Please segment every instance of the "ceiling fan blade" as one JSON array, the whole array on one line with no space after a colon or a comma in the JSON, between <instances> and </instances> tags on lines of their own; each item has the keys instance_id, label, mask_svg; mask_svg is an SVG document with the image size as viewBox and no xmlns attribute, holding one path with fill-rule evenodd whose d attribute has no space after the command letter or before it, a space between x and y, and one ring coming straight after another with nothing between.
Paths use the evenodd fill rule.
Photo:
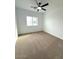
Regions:
<instances>
[{"instance_id":1,"label":"ceiling fan blade","mask_svg":"<svg viewBox=\"0 0 79 59\"><path fill-rule=\"evenodd\" d=\"M39 9L36 10L39 11Z\"/></svg>"},{"instance_id":2,"label":"ceiling fan blade","mask_svg":"<svg viewBox=\"0 0 79 59\"><path fill-rule=\"evenodd\" d=\"M39 7L41 4L41 2L39 2Z\"/></svg>"},{"instance_id":3,"label":"ceiling fan blade","mask_svg":"<svg viewBox=\"0 0 79 59\"><path fill-rule=\"evenodd\" d=\"M42 10L46 11L46 9L42 8Z\"/></svg>"},{"instance_id":4,"label":"ceiling fan blade","mask_svg":"<svg viewBox=\"0 0 79 59\"><path fill-rule=\"evenodd\" d=\"M48 5L48 3L45 4L40 7L44 7Z\"/></svg>"},{"instance_id":5,"label":"ceiling fan blade","mask_svg":"<svg viewBox=\"0 0 79 59\"><path fill-rule=\"evenodd\" d=\"M37 0L35 0L35 1L37 5L38 6L39 6L39 2L38 4Z\"/></svg>"},{"instance_id":6,"label":"ceiling fan blade","mask_svg":"<svg viewBox=\"0 0 79 59\"><path fill-rule=\"evenodd\" d=\"M31 6L31 8L37 9L37 7Z\"/></svg>"}]
</instances>

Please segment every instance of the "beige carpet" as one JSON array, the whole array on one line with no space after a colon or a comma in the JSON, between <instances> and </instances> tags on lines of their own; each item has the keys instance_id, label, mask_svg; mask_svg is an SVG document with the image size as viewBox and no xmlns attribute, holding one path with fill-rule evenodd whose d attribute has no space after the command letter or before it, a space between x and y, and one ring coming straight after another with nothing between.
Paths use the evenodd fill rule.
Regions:
<instances>
[{"instance_id":1,"label":"beige carpet","mask_svg":"<svg viewBox=\"0 0 79 59\"><path fill-rule=\"evenodd\" d=\"M15 50L15 59L63 59L63 40L57 38L53 36L51 36L51 35L44 32L36 32L38 33L33 33L21 36L18 38L16 43Z\"/></svg>"}]
</instances>

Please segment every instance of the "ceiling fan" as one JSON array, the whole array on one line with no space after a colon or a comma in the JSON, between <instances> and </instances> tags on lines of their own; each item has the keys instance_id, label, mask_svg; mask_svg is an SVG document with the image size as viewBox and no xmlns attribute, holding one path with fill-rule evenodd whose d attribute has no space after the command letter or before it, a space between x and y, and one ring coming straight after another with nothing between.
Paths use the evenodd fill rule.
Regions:
<instances>
[{"instance_id":1,"label":"ceiling fan","mask_svg":"<svg viewBox=\"0 0 79 59\"><path fill-rule=\"evenodd\" d=\"M50 4L48 3L42 4L41 2L37 2L37 0L35 0L35 1L37 5L37 7L31 6L31 8L37 9L37 11L41 10L46 11L46 9L42 7L48 6Z\"/></svg>"}]
</instances>

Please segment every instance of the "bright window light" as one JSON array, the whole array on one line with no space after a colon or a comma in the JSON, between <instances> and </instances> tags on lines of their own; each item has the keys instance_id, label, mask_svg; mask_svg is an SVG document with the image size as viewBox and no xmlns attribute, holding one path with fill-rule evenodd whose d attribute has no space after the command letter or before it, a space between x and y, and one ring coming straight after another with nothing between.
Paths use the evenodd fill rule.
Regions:
<instances>
[{"instance_id":1,"label":"bright window light","mask_svg":"<svg viewBox=\"0 0 79 59\"><path fill-rule=\"evenodd\" d=\"M27 26L37 26L38 24L38 17L35 17L27 16L26 19Z\"/></svg>"},{"instance_id":2,"label":"bright window light","mask_svg":"<svg viewBox=\"0 0 79 59\"><path fill-rule=\"evenodd\" d=\"M37 26L38 24L38 18L37 17L33 17L33 26Z\"/></svg>"},{"instance_id":3,"label":"bright window light","mask_svg":"<svg viewBox=\"0 0 79 59\"><path fill-rule=\"evenodd\" d=\"M27 19L26 23L27 21L27 26L32 26L32 17L28 16L27 17L26 21Z\"/></svg>"}]
</instances>

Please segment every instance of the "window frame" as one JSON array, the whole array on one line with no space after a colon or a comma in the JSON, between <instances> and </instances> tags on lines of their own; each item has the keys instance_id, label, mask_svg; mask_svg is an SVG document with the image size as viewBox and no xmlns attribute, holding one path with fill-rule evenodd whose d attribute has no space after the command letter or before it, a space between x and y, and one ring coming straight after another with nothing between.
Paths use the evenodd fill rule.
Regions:
<instances>
[{"instance_id":1,"label":"window frame","mask_svg":"<svg viewBox=\"0 0 79 59\"><path fill-rule=\"evenodd\" d=\"M38 17L32 16L26 16L26 26L30 27L31 26L38 26L38 21ZM31 24L33 25L28 25L28 22L27 17L31 17L32 18L31 22L32 20ZM37 19L36 22L37 24L36 25L32 23L34 23L34 20L32 19L36 18Z\"/></svg>"}]
</instances>

